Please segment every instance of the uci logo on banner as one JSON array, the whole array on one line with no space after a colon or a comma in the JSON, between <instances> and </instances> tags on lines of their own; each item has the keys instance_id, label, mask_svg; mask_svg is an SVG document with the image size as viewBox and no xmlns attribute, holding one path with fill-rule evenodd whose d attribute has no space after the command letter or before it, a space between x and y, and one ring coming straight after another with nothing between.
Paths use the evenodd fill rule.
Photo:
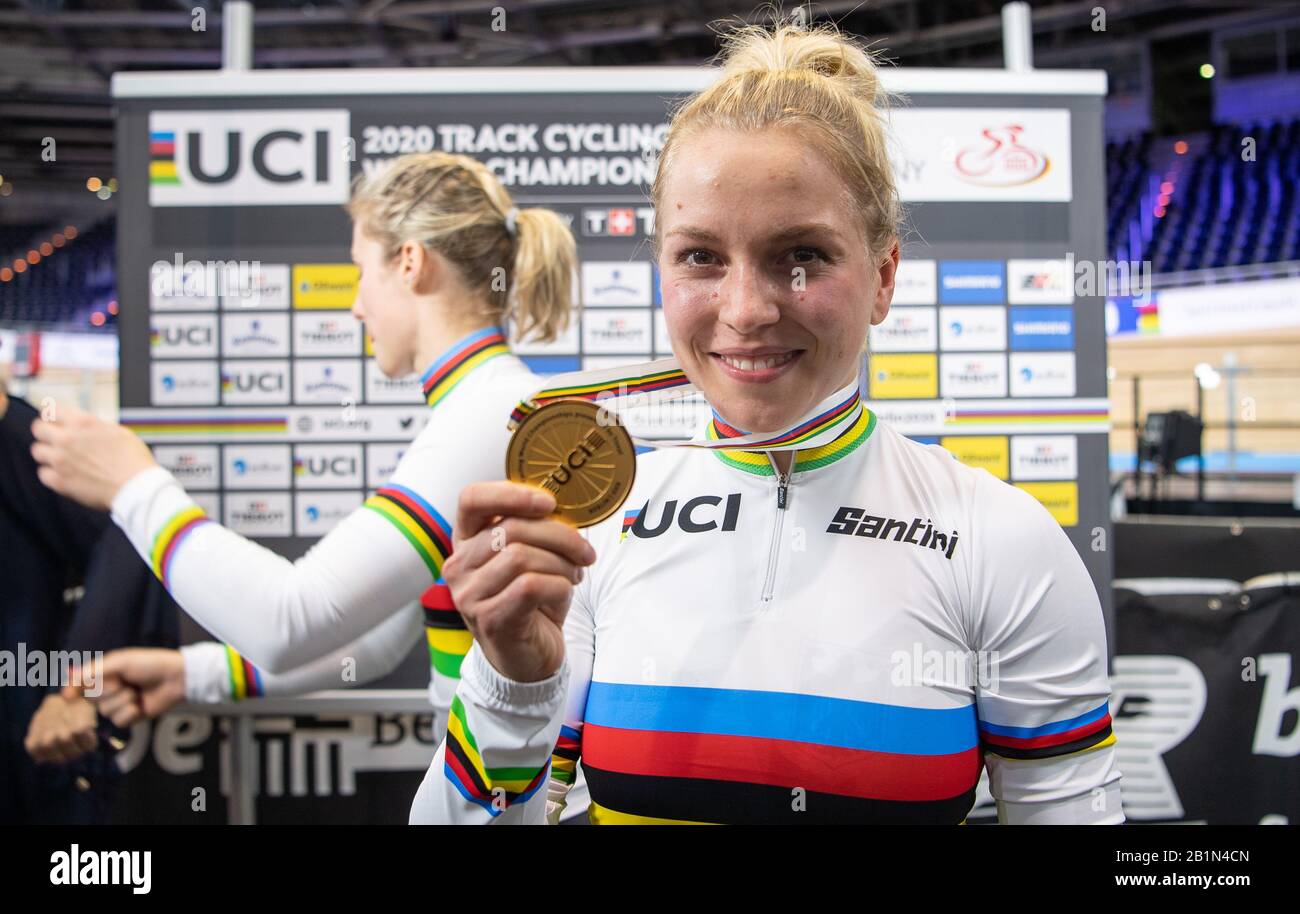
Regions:
<instances>
[{"instance_id":1,"label":"uci logo on banner","mask_svg":"<svg viewBox=\"0 0 1300 914\"><path fill-rule=\"evenodd\" d=\"M149 115L150 205L155 207L206 205L336 205L347 201L351 168L346 154L350 128L350 112L340 109L259 111L154 111Z\"/></svg>"}]
</instances>

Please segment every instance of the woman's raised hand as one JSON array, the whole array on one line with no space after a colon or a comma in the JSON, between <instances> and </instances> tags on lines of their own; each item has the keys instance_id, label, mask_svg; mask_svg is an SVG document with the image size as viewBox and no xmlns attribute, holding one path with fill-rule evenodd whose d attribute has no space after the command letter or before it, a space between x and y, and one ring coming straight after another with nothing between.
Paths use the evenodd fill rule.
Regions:
<instances>
[{"instance_id":1,"label":"woman's raised hand","mask_svg":"<svg viewBox=\"0 0 1300 914\"><path fill-rule=\"evenodd\" d=\"M121 487L138 473L157 464L148 446L131 431L117 424L106 422L71 406L57 404L49 417L35 420L31 428L35 439L31 452L38 465L38 477L49 488L90 508L108 510Z\"/></svg>"},{"instance_id":2,"label":"woman's raised hand","mask_svg":"<svg viewBox=\"0 0 1300 914\"><path fill-rule=\"evenodd\" d=\"M442 570L455 604L487 660L505 678L520 682L536 682L551 676L562 666L564 655L563 625L574 586L582 580L584 567L595 561L595 552L577 529L549 516L555 507L554 497L540 488L504 481L471 484L461 491L452 553Z\"/></svg>"}]
</instances>

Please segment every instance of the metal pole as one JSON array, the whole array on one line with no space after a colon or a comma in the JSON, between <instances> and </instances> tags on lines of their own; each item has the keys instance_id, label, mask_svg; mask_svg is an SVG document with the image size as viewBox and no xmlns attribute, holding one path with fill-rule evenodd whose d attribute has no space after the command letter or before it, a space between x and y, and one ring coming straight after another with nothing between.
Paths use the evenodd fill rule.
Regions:
<instances>
[{"instance_id":1,"label":"metal pole","mask_svg":"<svg viewBox=\"0 0 1300 914\"><path fill-rule=\"evenodd\" d=\"M249 0L226 0L222 11L223 70L242 71L252 69L252 41L253 5Z\"/></svg>"},{"instance_id":2,"label":"metal pole","mask_svg":"<svg viewBox=\"0 0 1300 914\"><path fill-rule=\"evenodd\" d=\"M1200 428L1198 435L1198 463L1196 493L1198 508L1204 502L1205 494L1205 458L1204 451L1205 447L1204 430L1204 387L1198 377L1197 382L1197 418Z\"/></svg>"},{"instance_id":3,"label":"metal pole","mask_svg":"<svg viewBox=\"0 0 1300 914\"><path fill-rule=\"evenodd\" d=\"M230 752L230 794L228 800L228 825L256 825L256 799L259 777L257 751L254 736L254 722L252 717L241 715L230 718L229 746Z\"/></svg>"},{"instance_id":4,"label":"metal pole","mask_svg":"<svg viewBox=\"0 0 1300 914\"><path fill-rule=\"evenodd\" d=\"M1227 399L1227 440L1229 481L1235 486L1237 482L1236 470L1237 438L1236 434L1237 430L1236 420L1237 412L1237 386L1238 362L1235 352L1229 352L1224 355L1223 364L1223 371L1226 376L1225 395Z\"/></svg>"},{"instance_id":5,"label":"metal pole","mask_svg":"<svg viewBox=\"0 0 1300 914\"><path fill-rule=\"evenodd\" d=\"M1141 443L1142 432L1140 416L1141 403L1140 392L1141 377L1137 375L1133 375L1133 422L1135 454L1134 479L1135 480L1134 493L1135 502L1142 504L1142 490L1143 478L1141 462Z\"/></svg>"},{"instance_id":6,"label":"metal pole","mask_svg":"<svg viewBox=\"0 0 1300 914\"><path fill-rule=\"evenodd\" d=\"M1028 3L1017 0L1006 4L1001 8L1004 67L1008 71L1023 72L1033 70L1033 57L1031 11Z\"/></svg>"}]
</instances>

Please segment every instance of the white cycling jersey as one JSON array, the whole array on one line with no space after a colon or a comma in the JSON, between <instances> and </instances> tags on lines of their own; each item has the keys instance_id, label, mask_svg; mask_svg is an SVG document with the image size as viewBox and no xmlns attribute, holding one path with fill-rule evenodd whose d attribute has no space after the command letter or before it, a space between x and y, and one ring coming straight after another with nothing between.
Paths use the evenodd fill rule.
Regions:
<instances>
[{"instance_id":1,"label":"white cycling jersey","mask_svg":"<svg viewBox=\"0 0 1300 914\"><path fill-rule=\"evenodd\" d=\"M580 757L590 788L592 821L960 823L966 819L985 765L1001 822L1123 822L1108 705L1107 652L1102 614L1094 585L1064 531L1031 495L960 463L941 447L911 442L866 410L832 443L797 452L792 474L782 478L766 453L669 449L641 456L625 510L584 531L599 556L575 591L565 624L566 664L546 681L525 684L505 679L474 646L467 656L445 739L412 805L416 822L540 822L559 813L575 761ZM713 438L737 434L715 421Z\"/></svg>"},{"instance_id":2,"label":"white cycling jersey","mask_svg":"<svg viewBox=\"0 0 1300 914\"><path fill-rule=\"evenodd\" d=\"M449 552L459 490L469 483L503 478L509 411L540 382L510 351L501 328L487 328L467 335L442 354L422 376L425 398L434 413L384 485L294 563L210 520L167 470L157 467L137 475L122 488L112 504L112 515L179 604L227 645L208 642L184 647L187 698L207 702L274 694L291 694L344 685L345 660L359 683L385 676L406 656L423 620L431 665L430 695L439 728L444 725L470 639L440 573Z\"/></svg>"}]
</instances>

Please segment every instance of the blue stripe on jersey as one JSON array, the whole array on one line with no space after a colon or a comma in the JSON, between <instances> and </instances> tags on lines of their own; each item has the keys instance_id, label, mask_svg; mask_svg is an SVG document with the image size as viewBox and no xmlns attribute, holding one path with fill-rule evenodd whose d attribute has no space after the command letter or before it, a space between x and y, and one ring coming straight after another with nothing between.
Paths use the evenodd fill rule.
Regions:
<instances>
[{"instance_id":1,"label":"blue stripe on jersey","mask_svg":"<svg viewBox=\"0 0 1300 914\"><path fill-rule=\"evenodd\" d=\"M444 518L432 505L429 501L411 488L388 481L384 487L398 491L411 498L414 502L422 507L447 535L450 541L451 527Z\"/></svg>"},{"instance_id":2,"label":"blue stripe on jersey","mask_svg":"<svg viewBox=\"0 0 1300 914\"><path fill-rule=\"evenodd\" d=\"M980 729L991 734L1019 738L1031 738L1064 732L1095 721L1108 714L1108 703L1103 702L1099 707L1067 720L1049 723L1036 727L1022 727L994 724L981 720L979 724Z\"/></svg>"},{"instance_id":3,"label":"blue stripe on jersey","mask_svg":"<svg viewBox=\"0 0 1300 914\"><path fill-rule=\"evenodd\" d=\"M793 693L690 687L626 685L593 681L588 693L585 723L614 728L670 732L701 733L787 740L870 751L919 755L944 755L968 751L979 744L974 705L945 709L924 709Z\"/></svg>"},{"instance_id":4,"label":"blue stripe on jersey","mask_svg":"<svg viewBox=\"0 0 1300 914\"><path fill-rule=\"evenodd\" d=\"M500 328L495 326L481 329L470 334L457 341L432 364L426 370L421 376L421 383L427 382L435 373L455 357L463 353L466 348L488 337L502 332Z\"/></svg>"}]
</instances>

